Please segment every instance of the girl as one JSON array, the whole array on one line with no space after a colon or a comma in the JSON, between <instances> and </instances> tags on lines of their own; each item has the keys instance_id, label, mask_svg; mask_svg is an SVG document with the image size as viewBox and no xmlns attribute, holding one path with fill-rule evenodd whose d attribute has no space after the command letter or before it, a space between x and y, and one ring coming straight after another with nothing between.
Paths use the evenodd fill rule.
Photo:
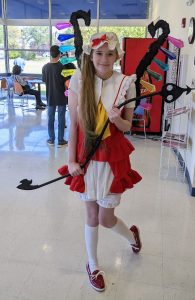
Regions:
<instances>
[{"instance_id":1,"label":"girl","mask_svg":"<svg viewBox=\"0 0 195 300\"><path fill-rule=\"evenodd\" d=\"M115 216L115 208L120 204L121 194L128 188L132 188L134 184L140 181L141 177L136 171L132 170L129 159L129 155L134 149L130 142L125 138L123 132L130 130L132 121L133 112L135 104L129 103L120 111L116 106L127 99L135 97L135 84L136 76L126 76L113 70L114 63L123 56L123 52L120 48L119 42L117 36L113 33L108 32L95 34L91 37L90 44L83 47L84 54L83 54L81 70L77 70L71 79L69 87L69 106L71 123L70 130L68 170L66 166L59 169L59 174L64 175L69 171L71 177L67 178L65 183L69 185L71 190L76 191L80 193L80 198L85 201L86 211L85 240L88 259L86 267L90 282L93 288L98 291L104 291L105 285L103 274L99 267L97 258L98 230L99 224L114 231L126 238L132 247L133 252L138 253L141 249L141 242L138 228L134 225L128 228L122 220ZM82 170L80 166L85 160L87 154L92 147L95 139L100 132L107 118L109 118L110 123L105 132L100 145L89 164Z\"/></svg>"}]
</instances>

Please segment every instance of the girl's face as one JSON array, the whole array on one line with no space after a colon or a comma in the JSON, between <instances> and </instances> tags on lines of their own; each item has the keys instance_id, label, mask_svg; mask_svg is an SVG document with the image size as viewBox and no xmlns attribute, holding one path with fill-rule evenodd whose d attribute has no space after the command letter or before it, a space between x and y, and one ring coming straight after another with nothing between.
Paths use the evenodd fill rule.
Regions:
<instances>
[{"instance_id":1,"label":"girl's face","mask_svg":"<svg viewBox=\"0 0 195 300\"><path fill-rule=\"evenodd\" d=\"M97 49L94 49L92 53L92 60L95 68L96 74L99 77L103 79L106 79L112 76L113 68L113 66L115 62L117 59L117 53L116 49L114 50L109 50L108 45L106 42L105 44Z\"/></svg>"}]
</instances>

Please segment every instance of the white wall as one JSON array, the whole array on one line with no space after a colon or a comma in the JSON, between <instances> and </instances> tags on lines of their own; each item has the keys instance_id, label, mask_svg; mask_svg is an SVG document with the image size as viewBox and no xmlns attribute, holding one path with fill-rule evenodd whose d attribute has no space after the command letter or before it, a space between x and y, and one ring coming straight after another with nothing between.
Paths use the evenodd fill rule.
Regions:
<instances>
[{"instance_id":1,"label":"white wall","mask_svg":"<svg viewBox=\"0 0 195 300\"><path fill-rule=\"evenodd\" d=\"M153 0L152 17L151 15L152 20L156 20L158 18L163 19L169 23L171 32L170 35L176 38L183 40L184 46L181 50L181 55L187 55L186 70L186 74L184 74L184 83L192 87L192 79L195 79L195 67L194 63L195 57L195 41L192 45L188 43L188 29L189 21L191 17L195 17L195 2L190 6L186 5L187 0ZM194 101L192 101L192 112L189 130L190 132L190 145L189 150L187 154L187 168L189 172L192 187L195 187L195 92L194 94ZM184 95L186 102L190 101L193 97L192 92L189 96ZM186 27L182 28L181 24L182 18L186 18Z\"/></svg>"}]
</instances>

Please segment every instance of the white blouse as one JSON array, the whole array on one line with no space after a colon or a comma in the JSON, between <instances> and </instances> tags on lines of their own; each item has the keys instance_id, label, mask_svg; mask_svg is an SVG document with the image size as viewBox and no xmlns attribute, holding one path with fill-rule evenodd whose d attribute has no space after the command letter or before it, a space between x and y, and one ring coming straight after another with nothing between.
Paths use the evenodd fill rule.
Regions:
<instances>
[{"instance_id":1,"label":"white blouse","mask_svg":"<svg viewBox=\"0 0 195 300\"><path fill-rule=\"evenodd\" d=\"M112 108L112 106L120 86L120 84L124 76L124 75L116 71L113 71L113 73L111 77L106 80L101 79L97 76L95 76L95 93L96 101L98 104L98 102L101 97L101 100L107 112L108 111ZM134 98L136 95L136 90L135 85L136 75L134 74L130 76L126 76L121 86L119 94L115 103L117 105L123 102L128 99ZM69 89L73 91L74 93L78 95L78 103L80 97L79 97L81 90L81 73L79 69L77 69L73 76L72 76L70 80ZM125 105L126 108L131 108L135 107L135 101L133 101Z\"/></svg>"}]
</instances>

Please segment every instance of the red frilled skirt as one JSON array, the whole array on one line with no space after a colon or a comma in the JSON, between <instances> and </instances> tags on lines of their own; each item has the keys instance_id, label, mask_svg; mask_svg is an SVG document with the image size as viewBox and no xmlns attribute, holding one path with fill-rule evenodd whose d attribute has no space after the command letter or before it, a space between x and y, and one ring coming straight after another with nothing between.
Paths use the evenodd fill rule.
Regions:
<instances>
[{"instance_id":1,"label":"red frilled skirt","mask_svg":"<svg viewBox=\"0 0 195 300\"><path fill-rule=\"evenodd\" d=\"M128 189L132 188L135 184L139 182L142 178L137 171L133 170L131 167L129 156L134 150L133 145L125 138L123 133L117 129L115 125L111 124L110 125L111 136L103 140L100 145L93 157L93 160L103 162L108 162L113 173L114 177L113 181L110 188L110 193L121 193ZM84 175L80 175L73 177L71 176L66 178L65 183L66 185L70 185L70 190L79 192L84 194L85 188ZM80 164L84 162L85 158L83 154L83 136L82 132L78 127L78 135L77 156L77 160ZM68 166L66 165L59 168L58 172L62 175L68 174ZM84 173L86 173L87 167L84 169Z\"/></svg>"}]
</instances>

